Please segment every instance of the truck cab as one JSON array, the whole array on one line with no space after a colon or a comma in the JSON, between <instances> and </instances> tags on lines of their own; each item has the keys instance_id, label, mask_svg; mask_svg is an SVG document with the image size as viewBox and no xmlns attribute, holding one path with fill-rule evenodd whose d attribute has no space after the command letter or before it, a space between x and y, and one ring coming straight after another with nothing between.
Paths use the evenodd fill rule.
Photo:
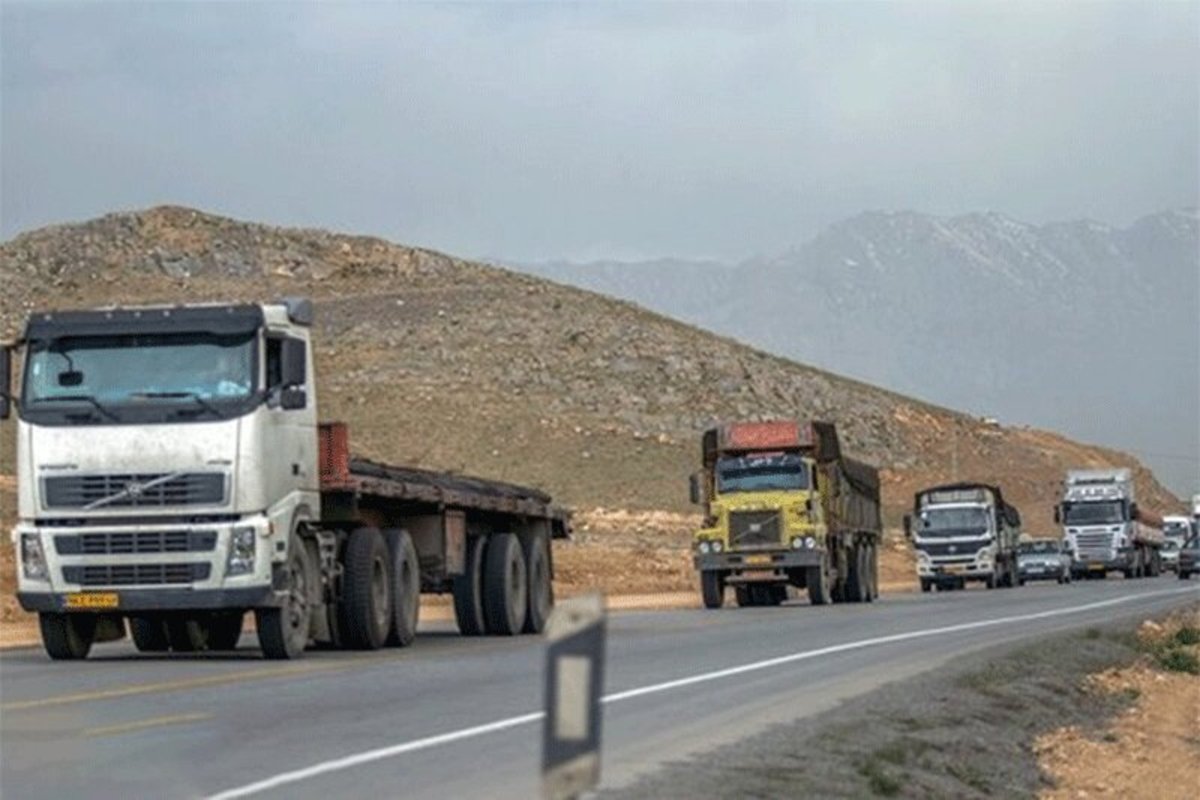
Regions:
<instances>
[{"instance_id":1,"label":"truck cab","mask_svg":"<svg viewBox=\"0 0 1200 800\"><path fill-rule=\"evenodd\" d=\"M317 415L310 344L311 304L303 299L274 304L131 308L34 314L21 339L23 375L17 408L18 523L12 533L18 560L18 599L24 609L43 613L43 629L73 610L170 611L264 607L278 603L272 573L287 557L288 533L298 515L320 515L316 443ZM119 617L93 616L100 641L124 630Z\"/></svg>"}]
</instances>

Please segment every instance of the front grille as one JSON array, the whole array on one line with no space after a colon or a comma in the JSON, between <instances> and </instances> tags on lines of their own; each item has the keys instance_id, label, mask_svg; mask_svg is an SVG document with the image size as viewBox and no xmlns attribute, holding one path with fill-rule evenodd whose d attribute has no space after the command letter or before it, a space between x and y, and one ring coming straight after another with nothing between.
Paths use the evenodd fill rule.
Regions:
<instances>
[{"instance_id":1,"label":"front grille","mask_svg":"<svg viewBox=\"0 0 1200 800\"><path fill-rule=\"evenodd\" d=\"M60 555L98 555L188 552L210 552L215 548L217 536L216 531L180 531L101 532L70 535L58 535L54 537L56 552Z\"/></svg>"},{"instance_id":2,"label":"front grille","mask_svg":"<svg viewBox=\"0 0 1200 800\"><path fill-rule=\"evenodd\" d=\"M1110 533L1093 533L1077 534L1075 538L1077 550L1077 557L1084 559L1108 560L1112 554L1114 536Z\"/></svg>"},{"instance_id":3,"label":"front grille","mask_svg":"<svg viewBox=\"0 0 1200 800\"><path fill-rule=\"evenodd\" d=\"M781 514L777 511L730 512L730 525L731 543L733 547L761 545L780 545L782 541L781 532Z\"/></svg>"},{"instance_id":4,"label":"front grille","mask_svg":"<svg viewBox=\"0 0 1200 800\"><path fill-rule=\"evenodd\" d=\"M224 473L182 473L85 475L52 477L44 480L44 495L46 508L132 508L201 505L217 505L225 503L226 479Z\"/></svg>"},{"instance_id":5,"label":"front grille","mask_svg":"<svg viewBox=\"0 0 1200 800\"><path fill-rule=\"evenodd\" d=\"M968 556L972 559L978 551L989 544L989 539L984 538L965 542L943 543L923 542L918 545L918 549L933 557L948 556Z\"/></svg>"},{"instance_id":6,"label":"front grille","mask_svg":"<svg viewBox=\"0 0 1200 800\"><path fill-rule=\"evenodd\" d=\"M212 567L207 563L174 563L172 564L136 564L69 566L63 567L63 577L66 582L83 586L121 586L185 584L208 579Z\"/></svg>"}]
</instances>

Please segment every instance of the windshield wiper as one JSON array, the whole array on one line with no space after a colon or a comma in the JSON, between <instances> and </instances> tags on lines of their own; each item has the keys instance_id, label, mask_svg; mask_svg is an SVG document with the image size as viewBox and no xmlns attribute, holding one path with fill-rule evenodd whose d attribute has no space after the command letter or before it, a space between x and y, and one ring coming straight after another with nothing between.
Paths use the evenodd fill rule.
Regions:
<instances>
[{"instance_id":1,"label":"windshield wiper","mask_svg":"<svg viewBox=\"0 0 1200 800\"><path fill-rule=\"evenodd\" d=\"M190 398L196 401L199 406L215 416L221 416L221 412L198 393L193 391L180 390L179 391L142 392L131 394L132 397L140 399L185 399Z\"/></svg>"},{"instance_id":2,"label":"windshield wiper","mask_svg":"<svg viewBox=\"0 0 1200 800\"><path fill-rule=\"evenodd\" d=\"M87 402L114 421L119 422L122 420L118 416L99 401L93 395L87 394L74 394L70 395L58 395L35 398L34 403L53 402L61 401L70 402Z\"/></svg>"}]
</instances>

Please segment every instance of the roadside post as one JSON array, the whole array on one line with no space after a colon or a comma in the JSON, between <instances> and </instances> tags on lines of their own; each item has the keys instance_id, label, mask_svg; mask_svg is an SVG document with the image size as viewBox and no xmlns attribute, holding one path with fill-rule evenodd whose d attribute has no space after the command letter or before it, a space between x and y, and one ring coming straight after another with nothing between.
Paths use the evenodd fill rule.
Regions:
<instances>
[{"instance_id":1,"label":"roadside post","mask_svg":"<svg viewBox=\"0 0 1200 800\"><path fill-rule=\"evenodd\" d=\"M547 625L546 634L548 639L545 692L545 717L543 734L542 793L545 800L571 800L598 786L600 770L601 728L600 700L602 695L606 629L604 597L597 591L556 604Z\"/></svg>"}]
</instances>

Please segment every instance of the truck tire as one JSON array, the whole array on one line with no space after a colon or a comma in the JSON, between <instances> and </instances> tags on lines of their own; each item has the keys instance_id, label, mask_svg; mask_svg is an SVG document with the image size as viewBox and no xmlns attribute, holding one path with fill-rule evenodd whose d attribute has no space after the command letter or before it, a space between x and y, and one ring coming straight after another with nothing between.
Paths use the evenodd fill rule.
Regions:
<instances>
[{"instance_id":1,"label":"truck tire","mask_svg":"<svg viewBox=\"0 0 1200 800\"><path fill-rule=\"evenodd\" d=\"M844 602L862 603L867 601L869 591L867 583L867 567L868 555L866 546L857 543L852 550L849 572L845 583Z\"/></svg>"},{"instance_id":2,"label":"truck tire","mask_svg":"<svg viewBox=\"0 0 1200 800\"><path fill-rule=\"evenodd\" d=\"M832 576L829 563L829 555L827 550L821 557L821 565L807 568L806 584L810 603L814 605L826 605L832 601Z\"/></svg>"},{"instance_id":3,"label":"truck tire","mask_svg":"<svg viewBox=\"0 0 1200 800\"><path fill-rule=\"evenodd\" d=\"M922 592L927 593L931 592L933 587L932 581L925 579L920 579L920 587Z\"/></svg>"},{"instance_id":4,"label":"truck tire","mask_svg":"<svg viewBox=\"0 0 1200 800\"><path fill-rule=\"evenodd\" d=\"M351 533L344 550L339 629L346 647L361 650L374 650L380 648L386 640L392 623L392 581L387 545L378 529L371 527L360 527Z\"/></svg>"},{"instance_id":5,"label":"truck tire","mask_svg":"<svg viewBox=\"0 0 1200 800\"><path fill-rule=\"evenodd\" d=\"M483 603L488 633L509 636L519 634L524 626L527 602L527 575L526 566L519 539L512 533L501 533L493 536L487 547L483 580Z\"/></svg>"},{"instance_id":6,"label":"truck tire","mask_svg":"<svg viewBox=\"0 0 1200 800\"><path fill-rule=\"evenodd\" d=\"M299 657L309 643L310 624L309 587L312 582L312 572L304 543L296 533L289 536L289 553L285 568L287 597L281 606L256 609L255 614L258 639L265 658L273 660L293 659Z\"/></svg>"},{"instance_id":7,"label":"truck tire","mask_svg":"<svg viewBox=\"0 0 1200 800\"><path fill-rule=\"evenodd\" d=\"M408 531L399 529L390 529L383 532L390 561L392 612L388 634L385 643L389 646L403 647L410 645L415 638L419 615L421 579L417 552Z\"/></svg>"},{"instance_id":8,"label":"truck tire","mask_svg":"<svg viewBox=\"0 0 1200 800\"><path fill-rule=\"evenodd\" d=\"M163 653L168 651L170 646L164 621L159 617L135 616L129 619L129 624L131 636L137 650L144 653Z\"/></svg>"},{"instance_id":9,"label":"truck tire","mask_svg":"<svg viewBox=\"0 0 1200 800\"><path fill-rule=\"evenodd\" d=\"M96 617L89 614L42 612L39 616L39 626L44 649L52 660L80 660L86 658L95 639Z\"/></svg>"},{"instance_id":10,"label":"truck tire","mask_svg":"<svg viewBox=\"0 0 1200 800\"><path fill-rule=\"evenodd\" d=\"M1181 569L1177 571L1178 579L1183 580L1188 580L1190 576L1190 572Z\"/></svg>"},{"instance_id":11,"label":"truck tire","mask_svg":"<svg viewBox=\"0 0 1200 800\"><path fill-rule=\"evenodd\" d=\"M202 624L206 631L207 649L214 651L231 651L236 650L243 629L244 611L216 612Z\"/></svg>"},{"instance_id":12,"label":"truck tire","mask_svg":"<svg viewBox=\"0 0 1200 800\"><path fill-rule=\"evenodd\" d=\"M724 574L719 571L701 571L700 575L701 583L701 592L703 604L706 609L716 609L721 608L724 602Z\"/></svg>"},{"instance_id":13,"label":"truck tire","mask_svg":"<svg viewBox=\"0 0 1200 800\"><path fill-rule=\"evenodd\" d=\"M538 533L526 538L523 544L524 555L528 580L528 604L523 632L530 634L541 634L545 629L554 604L549 546L546 536Z\"/></svg>"},{"instance_id":14,"label":"truck tire","mask_svg":"<svg viewBox=\"0 0 1200 800\"><path fill-rule=\"evenodd\" d=\"M868 602L872 602L879 598L879 579L878 548L877 544L873 543L869 546L868 573L869 590L868 597Z\"/></svg>"},{"instance_id":15,"label":"truck tire","mask_svg":"<svg viewBox=\"0 0 1200 800\"><path fill-rule=\"evenodd\" d=\"M199 652L207 649L207 631L199 620L192 619L168 619L166 623L166 633L172 651L178 653L188 653Z\"/></svg>"},{"instance_id":16,"label":"truck tire","mask_svg":"<svg viewBox=\"0 0 1200 800\"><path fill-rule=\"evenodd\" d=\"M483 607L483 574L486 539L481 536L468 543L466 563L463 574L454 578L452 584L456 622L461 634L465 636L482 636L487 630Z\"/></svg>"}]
</instances>

